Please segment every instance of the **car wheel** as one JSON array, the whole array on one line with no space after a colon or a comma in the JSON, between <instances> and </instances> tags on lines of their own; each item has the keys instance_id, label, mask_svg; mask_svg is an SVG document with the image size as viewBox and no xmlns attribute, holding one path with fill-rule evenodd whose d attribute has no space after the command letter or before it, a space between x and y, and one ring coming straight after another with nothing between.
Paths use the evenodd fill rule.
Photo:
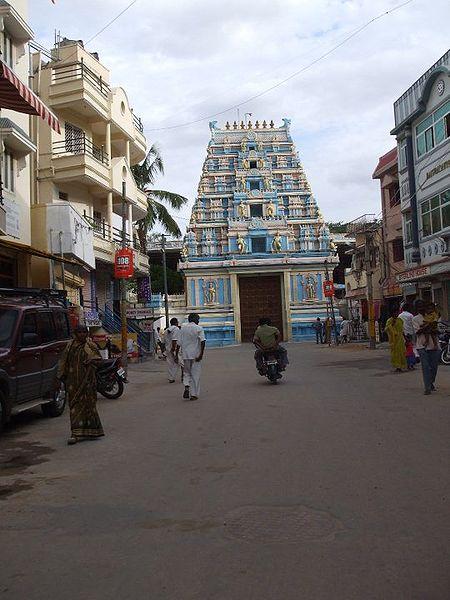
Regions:
<instances>
[{"instance_id":1,"label":"car wheel","mask_svg":"<svg viewBox=\"0 0 450 600\"><path fill-rule=\"evenodd\" d=\"M41 406L44 416L51 418L57 417L63 414L65 409L66 401L65 393L63 389L56 392L55 391L54 400Z\"/></svg>"}]
</instances>

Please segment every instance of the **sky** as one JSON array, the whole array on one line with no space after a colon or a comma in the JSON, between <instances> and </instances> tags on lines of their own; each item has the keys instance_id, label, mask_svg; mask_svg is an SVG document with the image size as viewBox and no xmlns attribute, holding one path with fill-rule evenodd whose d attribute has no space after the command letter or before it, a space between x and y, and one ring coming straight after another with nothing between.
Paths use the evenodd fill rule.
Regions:
<instances>
[{"instance_id":1,"label":"sky","mask_svg":"<svg viewBox=\"0 0 450 600\"><path fill-rule=\"evenodd\" d=\"M187 0L138 0L111 25L96 37L104 26L130 4L130 0L67 0L30 0L30 24L39 42L49 49L53 44L55 30L71 39L93 40L86 45L88 50L99 52L101 62L110 69L112 85L125 88L134 110L143 120L148 143L157 143L164 158L165 175L156 182L156 188L177 192L189 198L189 205L175 215L181 228L185 228L195 196L210 135L208 121L217 119L219 126L238 117L234 107L305 68L370 20L401 4L404 0ZM378 214L381 210L379 182L371 178L379 157L396 145L390 133L393 125L393 102L449 48L450 0L413 0L405 6L375 21L342 46L286 83L240 107L240 115L250 111L252 120L273 120L281 126L283 116L292 119L291 132L315 197L327 221L347 221L366 213ZM194 125L164 129L198 120ZM221 116L207 117L229 109Z\"/></svg>"}]
</instances>

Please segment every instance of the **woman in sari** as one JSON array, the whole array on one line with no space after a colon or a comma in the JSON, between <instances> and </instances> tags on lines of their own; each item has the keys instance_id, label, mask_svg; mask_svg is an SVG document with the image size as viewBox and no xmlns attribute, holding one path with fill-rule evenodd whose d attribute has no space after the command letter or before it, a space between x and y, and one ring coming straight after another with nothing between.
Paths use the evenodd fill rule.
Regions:
<instances>
[{"instance_id":1,"label":"woman in sari","mask_svg":"<svg viewBox=\"0 0 450 600\"><path fill-rule=\"evenodd\" d=\"M386 321L385 332L388 337L391 356L391 362L397 373L407 369L405 343L403 331L403 321L398 316L398 311L395 311L390 318Z\"/></svg>"},{"instance_id":2,"label":"woman in sari","mask_svg":"<svg viewBox=\"0 0 450 600\"><path fill-rule=\"evenodd\" d=\"M93 439L105 435L96 408L97 394L96 385L95 362L102 359L96 346L88 340L88 329L83 326L78 326L74 331L74 338L67 346L63 353L58 366L58 379L63 382L70 410L71 436L68 441L69 446L83 439Z\"/></svg>"}]
</instances>

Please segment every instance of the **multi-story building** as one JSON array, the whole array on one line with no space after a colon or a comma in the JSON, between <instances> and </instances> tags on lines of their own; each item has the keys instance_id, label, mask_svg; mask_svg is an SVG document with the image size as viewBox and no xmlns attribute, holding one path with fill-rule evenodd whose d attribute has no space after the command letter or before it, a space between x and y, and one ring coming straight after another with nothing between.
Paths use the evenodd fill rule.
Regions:
<instances>
[{"instance_id":1,"label":"multi-story building","mask_svg":"<svg viewBox=\"0 0 450 600\"><path fill-rule=\"evenodd\" d=\"M123 209L126 217L127 243L134 248L135 270L142 275L148 275L148 258L141 251L132 224L146 215L147 208L146 195L138 189L130 167L143 160L146 154L146 143L141 122L134 113L124 88L110 88L108 69L100 62L97 54L88 52L82 42L64 39L54 48L52 60L45 63L38 53L33 56L35 90L60 119L61 135L41 126L37 129L36 138L39 151L32 211L33 241L39 248L73 258L79 265L66 264L65 268L51 267L36 259L33 274L33 285L50 285L65 286L72 302L89 307L95 313L96 308L103 310L106 303L112 305L118 296L113 276L114 254L121 240L121 217Z\"/></svg>"},{"instance_id":2,"label":"multi-story building","mask_svg":"<svg viewBox=\"0 0 450 600\"><path fill-rule=\"evenodd\" d=\"M399 283L397 277L405 270L404 261L404 252L402 230L402 220L399 183L398 178L397 148L395 147L380 158L372 177L380 181L382 216L382 251L380 259L381 275L381 287L383 304L387 314L394 308L398 308L403 298L404 292Z\"/></svg>"},{"instance_id":3,"label":"multi-story building","mask_svg":"<svg viewBox=\"0 0 450 600\"><path fill-rule=\"evenodd\" d=\"M210 123L211 136L203 168L196 200L182 253L181 269L185 275L187 310L201 313L208 343L219 345L251 340L259 317L267 316L281 329L285 340L301 340L312 335L311 323L319 316L326 317L326 305L323 293L323 284L327 271L327 260L331 273L336 261L330 250L330 233L324 222L298 157L289 129L290 121L285 118L281 127L265 122L227 124L222 130L214 122Z\"/></svg>"},{"instance_id":4,"label":"multi-story building","mask_svg":"<svg viewBox=\"0 0 450 600\"><path fill-rule=\"evenodd\" d=\"M412 85L394 104L395 126L391 133L396 136L398 144L398 158L399 180L405 254L406 271L398 275L398 281L410 293L415 293L438 304L445 318L449 318L450 302L450 95L450 49Z\"/></svg>"},{"instance_id":5,"label":"multi-story building","mask_svg":"<svg viewBox=\"0 0 450 600\"><path fill-rule=\"evenodd\" d=\"M30 115L3 108L0 116L1 193L3 204L0 202L0 287L31 286L31 225L30 216L31 160L36 148L30 136ZM0 3L0 36L1 60L24 85L28 85L28 43L33 37L33 33L27 22L28 4L27 0L15 0L9 3L3 0Z\"/></svg>"}]
</instances>

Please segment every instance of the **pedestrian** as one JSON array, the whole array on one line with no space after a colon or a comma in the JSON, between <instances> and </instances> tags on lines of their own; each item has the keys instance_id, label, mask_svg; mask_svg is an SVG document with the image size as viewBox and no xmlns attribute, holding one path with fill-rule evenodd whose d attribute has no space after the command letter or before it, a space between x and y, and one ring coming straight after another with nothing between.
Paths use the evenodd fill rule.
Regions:
<instances>
[{"instance_id":1,"label":"pedestrian","mask_svg":"<svg viewBox=\"0 0 450 600\"><path fill-rule=\"evenodd\" d=\"M349 341L350 329L350 321L345 318L343 318L341 324L340 337L341 343L346 343Z\"/></svg>"},{"instance_id":2,"label":"pedestrian","mask_svg":"<svg viewBox=\"0 0 450 600\"><path fill-rule=\"evenodd\" d=\"M183 382L185 387L183 395L183 399L189 399L193 401L199 399L200 387L201 363L203 359L206 341L204 330L199 324L200 316L194 312L188 315L188 323L181 326L179 343L183 357L184 369L184 378Z\"/></svg>"},{"instance_id":3,"label":"pedestrian","mask_svg":"<svg viewBox=\"0 0 450 600\"><path fill-rule=\"evenodd\" d=\"M403 321L398 316L398 309L393 309L390 318L386 321L385 331L388 337L391 356L391 362L396 372L401 372L406 369L407 365L406 360L406 353L405 342L403 332Z\"/></svg>"},{"instance_id":4,"label":"pedestrian","mask_svg":"<svg viewBox=\"0 0 450 600\"><path fill-rule=\"evenodd\" d=\"M405 353L407 365L408 370L415 370L416 358L414 350L414 346L410 336L405 336Z\"/></svg>"},{"instance_id":5,"label":"pedestrian","mask_svg":"<svg viewBox=\"0 0 450 600\"><path fill-rule=\"evenodd\" d=\"M180 333L180 331L177 318L171 318L169 327L165 330L164 343L166 350L166 356L168 372L168 377L169 383L174 383L176 379L179 366L178 351L179 347L178 344Z\"/></svg>"},{"instance_id":6,"label":"pedestrian","mask_svg":"<svg viewBox=\"0 0 450 600\"><path fill-rule=\"evenodd\" d=\"M319 316L316 320L313 324L312 327L315 333L316 339L316 344L322 344L323 342L323 324Z\"/></svg>"},{"instance_id":7,"label":"pedestrian","mask_svg":"<svg viewBox=\"0 0 450 600\"><path fill-rule=\"evenodd\" d=\"M413 325L416 336L416 347L419 354L422 369L422 373L424 385L424 394L427 395L436 390L435 385L435 381L438 369L440 352L437 337L433 332L435 328L434 321L427 322L425 318L427 314L427 308L425 304L422 300L417 300L415 306L417 313L413 318Z\"/></svg>"},{"instance_id":8,"label":"pedestrian","mask_svg":"<svg viewBox=\"0 0 450 600\"><path fill-rule=\"evenodd\" d=\"M71 436L68 440L69 446L81 440L98 438L105 434L96 408L97 397L95 364L102 359L95 344L88 339L88 330L85 326L79 325L74 329L74 338L65 348L58 365L57 377L60 383L63 383L70 411Z\"/></svg>"},{"instance_id":9,"label":"pedestrian","mask_svg":"<svg viewBox=\"0 0 450 600\"><path fill-rule=\"evenodd\" d=\"M325 331L325 343L331 346L332 330L332 322L330 317L327 317L325 321L325 327L324 325Z\"/></svg>"},{"instance_id":10,"label":"pedestrian","mask_svg":"<svg viewBox=\"0 0 450 600\"><path fill-rule=\"evenodd\" d=\"M165 347L164 341L164 337L160 327L157 327L157 348L159 348L161 353L160 359L164 359L166 358L165 353L166 348Z\"/></svg>"},{"instance_id":11,"label":"pedestrian","mask_svg":"<svg viewBox=\"0 0 450 600\"><path fill-rule=\"evenodd\" d=\"M415 336L412 319L413 319L412 309L411 305L407 302L403 302L400 306L400 310L399 317L403 322L403 330L405 339L409 338L413 345L413 350L415 355L418 356L415 346Z\"/></svg>"}]
</instances>

